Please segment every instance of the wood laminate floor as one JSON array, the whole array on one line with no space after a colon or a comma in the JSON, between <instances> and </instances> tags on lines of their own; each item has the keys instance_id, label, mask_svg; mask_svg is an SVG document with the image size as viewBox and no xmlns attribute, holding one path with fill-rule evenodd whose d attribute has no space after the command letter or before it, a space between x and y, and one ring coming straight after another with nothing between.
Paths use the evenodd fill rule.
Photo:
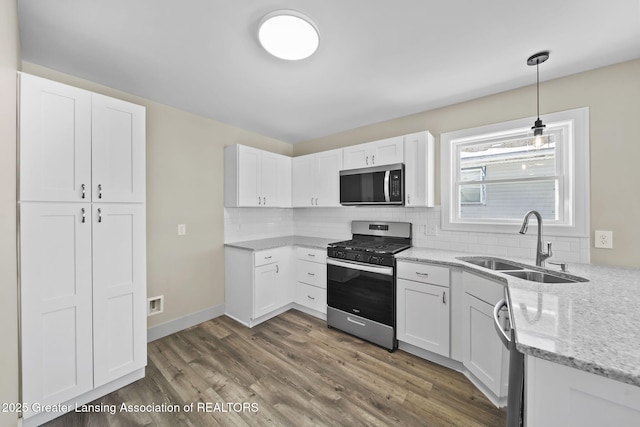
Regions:
<instances>
[{"instance_id":1,"label":"wood laminate floor","mask_svg":"<svg viewBox=\"0 0 640 427\"><path fill-rule=\"evenodd\" d=\"M339 331L327 328L326 322L295 310L291 310L251 329L223 316L148 344L148 364L145 378L91 403L87 408L101 411L93 413L70 412L50 422L47 426L263 426L505 426L505 413L495 407L461 374L398 350L392 353ZM130 409L122 411L123 403ZM156 404L152 409L143 405Z\"/></svg>"}]
</instances>

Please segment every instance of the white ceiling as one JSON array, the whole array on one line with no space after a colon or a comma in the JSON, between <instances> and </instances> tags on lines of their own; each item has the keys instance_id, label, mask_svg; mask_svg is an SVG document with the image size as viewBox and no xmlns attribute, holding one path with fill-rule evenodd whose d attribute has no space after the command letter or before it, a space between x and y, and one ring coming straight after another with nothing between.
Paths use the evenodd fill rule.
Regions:
<instances>
[{"instance_id":1,"label":"white ceiling","mask_svg":"<svg viewBox=\"0 0 640 427\"><path fill-rule=\"evenodd\" d=\"M526 1L504 0L242 0L18 0L22 59L291 143L298 142L535 83L535 69L526 65L527 56L542 50L550 50L550 60L539 67L542 81L640 57L640 0L546 0ZM312 18L320 30L320 47L313 57L297 62L278 60L261 49L257 37L257 25L263 16L276 9L296 9Z\"/></svg>"}]
</instances>

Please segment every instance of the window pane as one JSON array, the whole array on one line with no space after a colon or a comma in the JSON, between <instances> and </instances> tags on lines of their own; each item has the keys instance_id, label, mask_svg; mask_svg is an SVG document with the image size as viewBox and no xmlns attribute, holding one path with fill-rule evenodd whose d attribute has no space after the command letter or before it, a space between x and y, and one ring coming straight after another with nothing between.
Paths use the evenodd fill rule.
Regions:
<instances>
[{"instance_id":1,"label":"window pane","mask_svg":"<svg viewBox=\"0 0 640 427\"><path fill-rule=\"evenodd\" d=\"M557 131L543 138L543 145L537 146L532 138L510 138L502 141L496 140L460 146L460 169L459 173L460 181L474 180L467 171L482 168L485 172L484 179L488 181L494 180L527 178L532 177L549 177L556 176L556 143Z\"/></svg>"},{"instance_id":2,"label":"window pane","mask_svg":"<svg viewBox=\"0 0 640 427\"><path fill-rule=\"evenodd\" d=\"M543 181L504 183L490 183L481 185L467 184L460 185L460 219L489 219L493 220L500 219L522 219L526 212L533 209L539 211L543 218L547 220L558 220L558 180L545 180ZM469 194L477 193L477 187L484 187L484 201L480 203L466 203L463 198L469 198Z\"/></svg>"}]
</instances>

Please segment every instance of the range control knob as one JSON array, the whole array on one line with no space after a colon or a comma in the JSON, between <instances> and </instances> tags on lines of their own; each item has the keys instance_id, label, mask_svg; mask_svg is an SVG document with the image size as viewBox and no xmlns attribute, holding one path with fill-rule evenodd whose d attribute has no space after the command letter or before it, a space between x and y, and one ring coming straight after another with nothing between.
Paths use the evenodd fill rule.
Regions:
<instances>
[{"instance_id":1,"label":"range control knob","mask_svg":"<svg viewBox=\"0 0 640 427\"><path fill-rule=\"evenodd\" d=\"M355 254L354 256L354 260L357 261L359 261L361 257L361 255L359 254Z\"/></svg>"}]
</instances>

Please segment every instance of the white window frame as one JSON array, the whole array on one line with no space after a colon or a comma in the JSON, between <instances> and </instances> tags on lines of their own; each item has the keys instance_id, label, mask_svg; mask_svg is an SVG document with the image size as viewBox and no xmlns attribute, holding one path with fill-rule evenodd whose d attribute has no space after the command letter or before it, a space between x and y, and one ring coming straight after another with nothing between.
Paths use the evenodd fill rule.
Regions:
<instances>
[{"instance_id":1,"label":"white window frame","mask_svg":"<svg viewBox=\"0 0 640 427\"><path fill-rule=\"evenodd\" d=\"M544 221L545 235L558 236L589 237L589 108L586 107L539 116L546 125L562 122L571 122L572 129L567 136L566 146L557 152L557 161L559 189L559 209L563 210L560 222ZM459 218L456 176L459 165L458 160L457 147L470 141L486 139L530 128L536 117L530 117L510 121L441 134L441 228L445 230L475 232L512 233L516 232L523 219L503 220L463 219Z\"/></svg>"}]
</instances>

